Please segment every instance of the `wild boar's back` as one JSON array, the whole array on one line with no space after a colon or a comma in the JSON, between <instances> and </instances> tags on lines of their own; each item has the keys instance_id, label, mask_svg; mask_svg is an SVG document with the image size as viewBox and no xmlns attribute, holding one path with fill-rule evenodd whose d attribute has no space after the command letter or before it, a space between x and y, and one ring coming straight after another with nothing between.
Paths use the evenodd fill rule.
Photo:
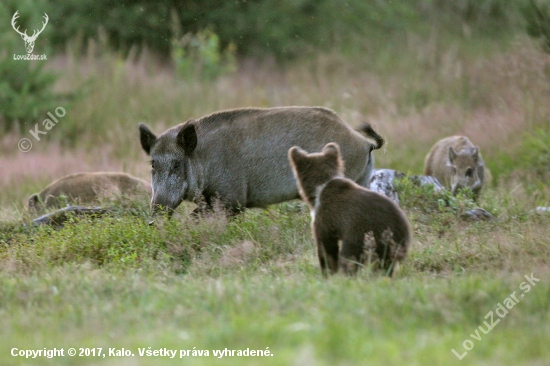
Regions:
<instances>
[{"instance_id":1,"label":"wild boar's back","mask_svg":"<svg viewBox=\"0 0 550 366\"><path fill-rule=\"evenodd\" d=\"M246 109L218 112L202 118L195 122L197 137L197 146L192 158L203 167L205 185L203 193L208 195L217 194L233 203L247 207L259 207L292 199L299 198L295 182L287 157L288 149L293 146L299 146L308 151L321 151L324 145L330 142L337 142L341 147L346 166L346 176L353 180L360 178L367 166L372 146L368 139L348 126L332 111L324 108L296 107L284 107L267 109Z\"/></svg>"}]
</instances>

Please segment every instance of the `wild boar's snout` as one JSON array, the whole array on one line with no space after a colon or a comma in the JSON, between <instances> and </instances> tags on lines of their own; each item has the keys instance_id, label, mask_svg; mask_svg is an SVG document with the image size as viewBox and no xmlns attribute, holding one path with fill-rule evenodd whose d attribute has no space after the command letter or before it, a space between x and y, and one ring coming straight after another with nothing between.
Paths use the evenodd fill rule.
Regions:
<instances>
[{"instance_id":1,"label":"wild boar's snout","mask_svg":"<svg viewBox=\"0 0 550 366\"><path fill-rule=\"evenodd\" d=\"M154 217L159 214L164 213L168 215L168 218L172 216L174 211L177 206L172 203L165 197L161 196L157 194L154 194L151 203L152 216Z\"/></svg>"},{"instance_id":2,"label":"wild boar's snout","mask_svg":"<svg viewBox=\"0 0 550 366\"><path fill-rule=\"evenodd\" d=\"M455 195L459 192L458 191L463 189L467 187L461 184L456 183L452 185L451 190L453 195Z\"/></svg>"}]
</instances>

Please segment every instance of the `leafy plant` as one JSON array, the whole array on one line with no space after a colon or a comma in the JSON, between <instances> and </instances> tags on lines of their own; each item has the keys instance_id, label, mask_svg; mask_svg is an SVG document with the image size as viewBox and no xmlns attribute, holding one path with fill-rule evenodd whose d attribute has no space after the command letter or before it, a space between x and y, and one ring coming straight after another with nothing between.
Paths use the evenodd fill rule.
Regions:
<instances>
[{"instance_id":1,"label":"leafy plant","mask_svg":"<svg viewBox=\"0 0 550 366\"><path fill-rule=\"evenodd\" d=\"M53 91L53 85L57 78L53 73L44 71L43 64L34 66L24 62L19 62L7 59L0 59L0 119L5 130L9 130L13 128L21 130L37 122L39 118L45 116L48 111L53 111L59 104L59 98Z\"/></svg>"},{"instance_id":2,"label":"leafy plant","mask_svg":"<svg viewBox=\"0 0 550 366\"><path fill-rule=\"evenodd\" d=\"M473 193L469 190L462 190L455 196L448 190L436 191L432 185L425 185L419 186L406 176L405 178L394 180L395 188L399 195L401 205L407 210L413 212L417 220L427 224L433 225L442 229L450 222L456 221L457 217L474 208Z\"/></svg>"},{"instance_id":3,"label":"leafy plant","mask_svg":"<svg viewBox=\"0 0 550 366\"><path fill-rule=\"evenodd\" d=\"M210 80L222 75L236 70L236 63L235 54L236 48L232 42L223 50L221 50L219 36L209 29L205 29L194 34L188 33L179 39L175 38L172 41L172 59L175 65L176 72L180 77L187 78L202 78Z\"/></svg>"},{"instance_id":4,"label":"leafy plant","mask_svg":"<svg viewBox=\"0 0 550 366\"><path fill-rule=\"evenodd\" d=\"M27 28L22 24L40 24L40 18L43 14L34 10L33 5L28 2L21 2L17 4L9 2L0 4L0 42L2 49L0 56L0 129L7 131L15 128L21 130L37 122L40 117L46 118L46 113L53 110L60 105L62 97L54 92L53 88L57 78L55 74L44 69L45 61L14 60L14 55L25 53L24 45L18 34L12 29L10 19L17 10L22 15L17 21ZM40 47L47 47L47 38L43 34L40 38ZM44 34L49 30L46 26Z\"/></svg>"},{"instance_id":5,"label":"leafy plant","mask_svg":"<svg viewBox=\"0 0 550 366\"><path fill-rule=\"evenodd\" d=\"M534 0L530 0L528 5L525 5L522 9L523 16L527 23L526 28L527 32L531 37L538 38L542 38L543 47L546 52L550 52L550 6L547 1L546 3Z\"/></svg>"}]
</instances>

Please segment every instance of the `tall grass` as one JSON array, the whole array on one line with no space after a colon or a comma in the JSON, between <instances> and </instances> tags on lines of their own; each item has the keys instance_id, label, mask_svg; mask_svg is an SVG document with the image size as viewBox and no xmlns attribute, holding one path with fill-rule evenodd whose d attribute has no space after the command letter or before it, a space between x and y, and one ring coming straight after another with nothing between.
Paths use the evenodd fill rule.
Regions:
<instances>
[{"instance_id":1,"label":"tall grass","mask_svg":"<svg viewBox=\"0 0 550 366\"><path fill-rule=\"evenodd\" d=\"M511 359L520 364L536 363L547 358L548 316L548 218L531 212L532 202L504 192L492 192L486 197L498 219L494 222L469 223L458 219L445 207L414 204L427 197L410 187L401 196L404 209L413 224L414 242L408 259L391 281L365 268L356 279L337 275L325 281L321 276L309 227L309 216L300 204L289 203L272 207L269 211L252 210L233 220L217 215L197 223L189 218L190 205L185 205L171 221L157 220L157 227L148 226L143 205L134 207L138 215L118 214L99 220L76 220L60 229L38 228L25 230L0 226L0 330L0 351L7 365L30 364L109 364L125 362L138 365L179 364L181 359L138 357L138 348L197 349L211 351L208 357L187 357L184 362L196 365L227 364L273 365L302 364L314 365L381 364L461 364L450 350L464 351L462 344L486 320L485 316L514 291L520 297L519 286L531 272L539 281L489 334L484 334L465 358L468 364L505 363ZM123 359L115 356L21 360L10 356L11 348L93 347L130 349L134 356ZM221 349L267 349L274 355L266 358L228 357L216 360L211 352Z\"/></svg>"},{"instance_id":2,"label":"tall grass","mask_svg":"<svg viewBox=\"0 0 550 366\"><path fill-rule=\"evenodd\" d=\"M86 85L84 98L73 107L53 134L64 144L86 149L111 145L114 157L134 158L140 155L136 129L137 122L146 122L159 132L172 125L222 109L251 106L320 105L333 108L354 126L364 120L371 120L390 143L379 161L389 167L419 172L428 145L446 135L460 133L468 135L490 160L498 157L504 144L511 150L519 147L517 135L548 124L547 104L549 77L548 57L530 39L520 38L505 46L490 45L482 41L465 41L434 35L428 39L408 34L405 40L396 39L391 48L374 43L374 50L354 59L344 58L336 54L327 54L281 69L269 64L260 65L244 62L237 73L210 82L177 78L168 67L157 63L150 55L132 56L124 60L114 54L91 50L87 58L81 59L74 56L59 57L55 65L64 72L59 86L62 90L70 85ZM489 48L480 58L479 43Z\"/></svg>"},{"instance_id":3,"label":"tall grass","mask_svg":"<svg viewBox=\"0 0 550 366\"><path fill-rule=\"evenodd\" d=\"M158 133L178 123L222 109L252 106L319 105L332 108L353 126L369 120L387 140L387 146L377 154L377 165L417 174L422 172L423 160L431 145L441 138L453 134L466 134L479 148L497 180L501 173L509 174L515 164L510 157L523 154L523 136L533 135L537 129L547 130L550 119L548 104L550 77L549 59L533 41L522 37L507 43L492 44L482 39L467 41L434 34L427 39L410 34L404 39L394 39L390 46L374 42L371 52L366 51L365 56L349 59L333 53L321 55L283 68L267 63L242 62L238 72L213 81L186 80L177 77L168 65L161 64L150 54L144 53L123 59L100 44L90 43L86 57L77 56L70 50L50 64L62 74L57 90L65 91L80 85L82 97L68 109L67 114L41 142L36 142L31 153L15 155L17 136L9 136L3 140L5 180L14 180L16 176L42 176L42 182L79 169L122 169L141 176L147 176L145 158L138 141L137 122L146 122ZM45 163L36 163L48 157L55 162L64 161L67 168L52 169ZM1 202L20 202L25 197L20 194L10 194L1 198ZM65 153L63 160L56 158Z\"/></svg>"}]
</instances>

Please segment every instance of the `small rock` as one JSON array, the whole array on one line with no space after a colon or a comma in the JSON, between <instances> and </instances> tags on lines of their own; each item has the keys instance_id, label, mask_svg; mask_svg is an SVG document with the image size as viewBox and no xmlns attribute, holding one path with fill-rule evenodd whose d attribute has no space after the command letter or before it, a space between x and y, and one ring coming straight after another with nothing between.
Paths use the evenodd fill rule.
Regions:
<instances>
[{"instance_id":1,"label":"small rock","mask_svg":"<svg viewBox=\"0 0 550 366\"><path fill-rule=\"evenodd\" d=\"M108 211L108 209L100 207L71 206L70 206L69 206L47 214L46 214L37 218L32 221L33 225L41 225L62 226L64 222L68 220L71 215L82 216L89 215L93 215L100 216Z\"/></svg>"},{"instance_id":2,"label":"small rock","mask_svg":"<svg viewBox=\"0 0 550 366\"><path fill-rule=\"evenodd\" d=\"M393 184L393 180L397 178L401 178L405 176L404 174L391 169L374 169L373 173L369 182L369 189L376 192L384 195L393 200L394 202L399 203L398 195Z\"/></svg>"},{"instance_id":3,"label":"small rock","mask_svg":"<svg viewBox=\"0 0 550 366\"><path fill-rule=\"evenodd\" d=\"M409 179L414 183L420 186L427 185L431 185L434 187L434 191L437 192L444 191L445 187L439 182L437 178L431 176L419 175L414 175L416 176L411 176Z\"/></svg>"},{"instance_id":4,"label":"small rock","mask_svg":"<svg viewBox=\"0 0 550 366\"><path fill-rule=\"evenodd\" d=\"M486 220L490 220L494 218L494 216L484 209L480 208L474 208L474 209L464 212L460 217L463 219L467 219L475 221Z\"/></svg>"}]
</instances>

